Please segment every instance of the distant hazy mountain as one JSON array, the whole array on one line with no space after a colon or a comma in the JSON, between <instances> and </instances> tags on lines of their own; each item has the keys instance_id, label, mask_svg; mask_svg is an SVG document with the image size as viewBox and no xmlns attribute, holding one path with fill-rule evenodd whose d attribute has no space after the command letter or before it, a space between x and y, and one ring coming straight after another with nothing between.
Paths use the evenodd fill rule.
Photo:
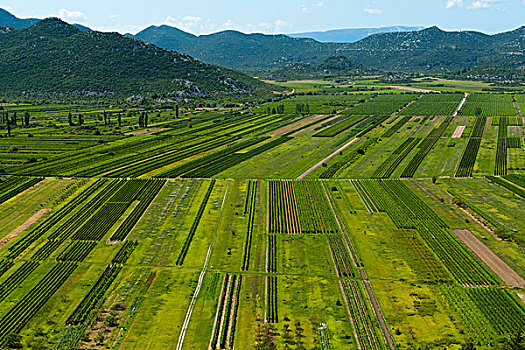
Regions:
<instances>
[{"instance_id":1,"label":"distant hazy mountain","mask_svg":"<svg viewBox=\"0 0 525 350\"><path fill-rule=\"evenodd\" d=\"M26 29L15 29L0 27L0 87L0 94L10 95L31 94L72 95L106 95L127 96L132 94L163 93L176 97L196 97L215 94L245 94L260 91L271 91L273 87L235 71L203 63L187 55L163 49L136 39L126 37L117 33L104 33L92 31L82 31L56 18L43 20Z\"/></svg>"},{"instance_id":2,"label":"distant hazy mountain","mask_svg":"<svg viewBox=\"0 0 525 350\"><path fill-rule=\"evenodd\" d=\"M308 38L316 40L320 42L353 43L363 39L373 34L389 33L394 32L405 32L418 31L423 29L426 27L392 26L391 27L371 28L366 28L344 29L312 32L289 34L287 36L298 38Z\"/></svg>"},{"instance_id":3,"label":"distant hazy mountain","mask_svg":"<svg viewBox=\"0 0 525 350\"><path fill-rule=\"evenodd\" d=\"M22 19L18 18L4 9L0 8L0 26L13 28L16 29L24 29L29 27L41 21L41 19L31 18L26 19ZM74 24L72 25L83 31L88 31L92 29L80 24Z\"/></svg>"}]
</instances>

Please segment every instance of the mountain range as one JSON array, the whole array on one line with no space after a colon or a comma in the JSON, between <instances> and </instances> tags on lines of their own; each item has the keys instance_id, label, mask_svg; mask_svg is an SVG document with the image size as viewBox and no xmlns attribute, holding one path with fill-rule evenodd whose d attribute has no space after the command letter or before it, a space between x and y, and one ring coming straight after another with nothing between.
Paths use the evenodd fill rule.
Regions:
<instances>
[{"instance_id":1,"label":"mountain range","mask_svg":"<svg viewBox=\"0 0 525 350\"><path fill-rule=\"evenodd\" d=\"M376 34L396 32L403 32L418 31L423 29L426 27L396 26L389 26L391 27L371 28L338 29L336 30L320 31L312 32L288 34L288 36L296 38L308 38L316 40L320 42L329 43L329 42L342 43L353 43L363 39L371 35Z\"/></svg>"},{"instance_id":2,"label":"mountain range","mask_svg":"<svg viewBox=\"0 0 525 350\"><path fill-rule=\"evenodd\" d=\"M525 26L512 31L491 35L470 31L461 31L449 32L433 27L417 31L373 34L355 43L322 43L313 39L297 38L281 35L245 34L234 31L225 31L208 35L196 36L168 26L152 26L134 36L140 39L168 49L186 53L205 62L242 70L269 71L282 68L292 63L320 64L329 57L342 55L359 64L375 69L401 71L437 72L466 69L476 66L497 65L515 68L523 67L525 55Z\"/></svg>"},{"instance_id":3,"label":"mountain range","mask_svg":"<svg viewBox=\"0 0 525 350\"><path fill-rule=\"evenodd\" d=\"M0 52L0 92L20 93L26 91L93 93L173 92L182 95L201 96L212 93L251 93L255 91L270 91L272 87L230 69L243 71L255 76L275 77L325 75L376 71L397 72L447 73L473 70L482 72L485 66L494 71L504 68L507 76L525 76L525 26L512 31L491 35L473 31L444 31L435 26L421 30L373 34L354 43L321 42L310 38L298 38L282 35L248 34L230 30L199 36L166 25L149 27L133 36L92 31L85 27L79 29L56 19L39 20L35 19L20 20L5 11L0 11L0 25L11 24L0 29L0 45L5 49ZM331 61L349 70L327 69L322 64ZM37 22L27 29L11 29L25 26Z\"/></svg>"},{"instance_id":4,"label":"mountain range","mask_svg":"<svg viewBox=\"0 0 525 350\"><path fill-rule=\"evenodd\" d=\"M268 85L236 71L203 63L187 55L164 49L145 42L116 33L104 33L92 31L83 31L56 18L49 18L41 21L26 29L15 29L0 26L0 62L0 94L7 95L40 94L66 96L128 96L134 94L156 94L160 93L179 98L192 97L204 97L213 94L247 94L275 89Z\"/></svg>"}]
</instances>

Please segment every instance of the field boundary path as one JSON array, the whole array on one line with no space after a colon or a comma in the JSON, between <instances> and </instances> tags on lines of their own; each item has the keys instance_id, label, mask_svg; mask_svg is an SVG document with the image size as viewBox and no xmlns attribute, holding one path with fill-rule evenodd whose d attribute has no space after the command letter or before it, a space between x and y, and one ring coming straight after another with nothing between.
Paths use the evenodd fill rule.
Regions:
<instances>
[{"instance_id":1,"label":"field boundary path","mask_svg":"<svg viewBox=\"0 0 525 350\"><path fill-rule=\"evenodd\" d=\"M408 91L415 92L428 93L432 93L441 94L441 92L439 91L425 89L419 88L410 87L400 86L387 86L390 88L395 89Z\"/></svg>"},{"instance_id":2,"label":"field boundary path","mask_svg":"<svg viewBox=\"0 0 525 350\"><path fill-rule=\"evenodd\" d=\"M359 138L355 138L350 141L325 158L319 162L317 163L302 174L296 179L300 180L305 177L324 163L338 154L342 151L347 148L358 140L359 140Z\"/></svg>"},{"instance_id":3,"label":"field boundary path","mask_svg":"<svg viewBox=\"0 0 525 350\"><path fill-rule=\"evenodd\" d=\"M209 262L217 236L218 229L221 221L224 207L230 185L230 182L228 182L224 195L221 207L219 216L215 227L213 236L209 247L207 253L203 266L202 270L200 274L196 288L187 311L179 337L176 348L178 350L182 350L183 345L187 329L200 291L202 286L203 280L208 268Z\"/></svg>"},{"instance_id":4,"label":"field boundary path","mask_svg":"<svg viewBox=\"0 0 525 350\"><path fill-rule=\"evenodd\" d=\"M28 219L22 224L12 231L10 233L0 240L0 249L3 247L32 225L37 221L43 216L51 211L51 209L41 209L31 217Z\"/></svg>"},{"instance_id":5,"label":"field boundary path","mask_svg":"<svg viewBox=\"0 0 525 350\"><path fill-rule=\"evenodd\" d=\"M525 287L525 280L520 276L490 249L468 230L453 230L454 234L464 243L497 275L510 287Z\"/></svg>"},{"instance_id":6,"label":"field boundary path","mask_svg":"<svg viewBox=\"0 0 525 350\"><path fill-rule=\"evenodd\" d=\"M459 113L462 108L466 102L467 99L469 95L468 92L467 94L466 92L464 97L455 111L453 115L453 117L459 116L458 115Z\"/></svg>"}]
</instances>

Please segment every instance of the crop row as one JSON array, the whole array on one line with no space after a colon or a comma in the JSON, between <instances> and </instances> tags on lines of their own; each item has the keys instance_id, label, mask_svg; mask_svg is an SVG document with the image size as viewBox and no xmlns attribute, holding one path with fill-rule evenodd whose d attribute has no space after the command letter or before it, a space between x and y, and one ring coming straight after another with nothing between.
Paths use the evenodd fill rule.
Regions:
<instances>
[{"instance_id":1,"label":"crop row","mask_svg":"<svg viewBox=\"0 0 525 350\"><path fill-rule=\"evenodd\" d=\"M11 247L9 249L10 257L14 258L20 254L39 238L55 226L60 221L78 207L82 205L86 200L89 197L100 188L107 183L105 180L98 180L82 191L79 195L75 197L59 210L48 216L46 220L39 224L20 240Z\"/></svg>"},{"instance_id":2,"label":"crop row","mask_svg":"<svg viewBox=\"0 0 525 350\"><path fill-rule=\"evenodd\" d=\"M276 276L266 276L266 302L267 306L266 315L266 323L278 323L278 282Z\"/></svg>"},{"instance_id":3,"label":"crop row","mask_svg":"<svg viewBox=\"0 0 525 350\"><path fill-rule=\"evenodd\" d=\"M3 203L21 193L37 184L42 181L42 178L29 178L31 179L23 178L11 178L8 180L0 183L0 204Z\"/></svg>"},{"instance_id":4,"label":"crop row","mask_svg":"<svg viewBox=\"0 0 525 350\"><path fill-rule=\"evenodd\" d=\"M14 332L19 332L56 292L75 270L78 266L73 263L57 263L39 282L0 319L0 341L4 341L7 335Z\"/></svg>"},{"instance_id":5,"label":"crop row","mask_svg":"<svg viewBox=\"0 0 525 350\"><path fill-rule=\"evenodd\" d=\"M207 204L210 198L216 181L212 180L205 195L203 200L200 205L196 216L189 231L180 253L177 259L176 264L182 267L192 241L200 222Z\"/></svg>"},{"instance_id":6,"label":"crop row","mask_svg":"<svg viewBox=\"0 0 525 350\"><path fill-rule=\"evenodd\" d=\"M101 240L104 236L119 219L129 206L129 203L106 203L86 222L82 225L78 231L73 234L72 239L75 240L87 240L96 241Z\"/></svg>"},{"instance_id":7,"label":"crop row","mask_svg":"<svg viewBox=\"0 0 525 350\"><path fill-rule=\"evenodd\" d=\"M178 151L166 154L152 159L148 159L142 162L111 172L106 176L115 177L132 177L141 175L168 165L216 148L223 146L234 140L232 137L220 137L202 142L202 140L197 140L195 144Z\"/></svg>"},{"instance_id":8,"label":"crop row","mask_svg":"<svg viewBox=\"0 0 525 350\"><path fill-rule=\"evenodd\" d=\"M38 262L26 261L5 280L0 284L0 301L4 300L9 294L13 291L40 265Z\"/></svg>"},{"instance_id":9,"label":"crop row","mask_svg":"<svg viewBox=\"0 0 525 350\"><path fill-rule=\"evenodd\" d=\"M267 241L266 264L266 271L270 273L276 273L277 271L278 256L277 251L277 237L274 235L267 235Z\"/></svg>"},{"instance_id":10,"label":"crop row","mask_svg":"<svg viewBox=\"0 0 525 350\"><path fill-rule=\"evenodd\" d=\"M460 317L462 322L467 328L471 336L477 340L480 344L492 347L496 346L498 340L502 336L510 334L525 328L525 311L521 303L508 291L502 289L490 288L467 288L457 287L450 285L443 285L440 290L447 302L456 312Z\"/></svg>"},{"instance_id":11,"label":"crop row","mask_svg":"<svg viewBox=\"0 0 525 350\"><path fill-rule=\"evenodd\" d=\"M145 212L150 205L156 197L164 185L166 181L158 181L152 180L147 182L147 183L142 190L136 197L139 201L137 205L121 224L118 228L113 234L110 239L112 241L121 241L125 240L128 235L138 222Z\"/></svg>"},{"instance_id":12,"label":"crop row","mask_svg":"<svg viewBox=\"0 0 525 350\"><path fill-rule=\"evenodd\" d=\"M497 142L495 162L495 166L494 175L497 176L503 176L507 174L507 139L505 138L498 138Z\"/></svg>"},{"instance_id":13,"label":"crop row","mask_svg":"<svg viewBox=\"0 0 525 350\"><path fill-rule=\"evenodd\" d=\"M378 208L386 212L399 229L415 229L421 238L439 258L458 282L467 285L488 285L497 283L495 279L481 263L468 252L449 231L448 226L435 212L404 184L400 180L388 181L361 180L362 183Z\"/></svg>"},{"instance_id":14,"label":"crop row","mask_svg":"<svg viewBox=\"0 0 525 350\"><path fill-rule=\"evenodd\" d=\"M315 137L333 137L339 134L344 131L349 129L366 119L366 116L351 116L351 117L344 119L336 124L324 129L313 135Z\"/></svg>"},{"instance_id":15,"label":"crop row","mask_svg":"<svg viewBox=\"0 0 525 350\"><path fill-rule=\"evenodd\" d=\"M364 142L355 150L351 150L342 156L339 160L328 167L319 177L323 179L327 179L336 177L339 172L353 164L363 157L367 150L373 147L379 143L381 139L377 137L371 137Z\"/></svg>"},{"instance_id":16,"label":"crop row","mask_svg":"<svg viewBox=\"0 0 525 350\"><path fill-rule=\"evenodd\" d=\"M242 280L242 276L232 275L229 274L224 276L216 313L216 315L210 342L210 349L233 349L234 347L235 335L239 303Z\"/></svg>"},{"instance_id":17,"label":"crop row","mask_svg":"<svg viewBox=\"0 0 525 350\"><path fill-rule=\"evenodd\" d=\"M515 184L524 188L525 188L525 177L517 174L511 174L504 177L507 180Z\"/></svg>"},{"instance_id":18,"label":"crop row","mask_svg":"<svg viewBox=\"0 0 525 350\"><path fill-rule=\"evenodd\" d=\"M31 259L35 261L43 261L47 259L52 255L54 251L60 247L65 240L61 239L55 239L51 240L47 240L45 244L38 249L33 255Z\"/></svg>"},{"instance_id":19,"label":"crop row","mask_svg":"<svg viewBox=\"0 0 525 350\"><path fill-rule=\"evenodd\" d=\"M268 233L277 233L298 234L302 232L299 213L294 188L292 181L268 181L268 202L269 214L268 229Z\"/></svg>"},{"instance_id":20,"label":"crop row","mask_svg":"<svg viewBox=\"0 0 525 350\"><path fill-rule=\"evenodd\" d=\"M477 117L474 124L470 137L473 138L482 138L486 127L487 121L487 117Z\"/></svg>"},{"instance_id":21,"label":"crop row","mask_svg":"<svg viewBox=\"0 0 525 350\"><path fill-rule=\"evenodd\" d=\"M382 95L367 102L356 106L351 108L344 112L344 114L349 115L363 115L368 116L372 115L385 116L389 116L396 112L399 112L418 96L413 94L400 94L398 95Z\"/></svg>"},{"instance_id":22,"label":"crop row","mask_svg":"<svg viewBox=\"0 0 525 350\"><path fill-rule=\"evenodd\" d=\"M506 140L507 148L510 149L518 149L522 148L522 142L520 137L507 137Z\"/></svg>"},{"instance_id":23,"label":"crop row","mask_svg":"<svg viewBox=\"0 0 525 350\"><path fill-rule=\"evenodd\" d=\"M215 175L262 153L272 149L292 139L288 137L279 137L260 146L243 153L233 153L225 157L211 162L199 168L193 170L183 175L186 178L209 178Z\"/></svg>"},{"instance_id":24,"label":"crop row","mask_svg":"<svg viewBox=\"0 0 525 350\"><path fill-rule=\"evenodd\" d=\"M269 138L270 137L257 137L259 138L254 138L229 146L224 149L209 154L190 161L176 167L168 170L156 176L162 178L175 178L190 171L198 168L217 160L225 157L241 150L249 147L261 142Z\"/></svg>"},{"instance_id":25,"label":"crop row","mask_svg":"<svg viewBox=\"0 0 525 350\"><path fill-rule=\"evenodd\" d=\"M109 265L93 286L89 292L75 309L68 319L66 323L70 325L76 325L81 323L87 319L90 315L90 313L97 305L117 276L122 268L122 265Z\"/></svg>"},{"instance_id":26,"label":"crop row","mask_svg":"<svg viewBox=\"0 0 525 350\"><path fill-rule=\"evenodd\" d=\"M128 259L131 255L138 245L138 241L131 241L127 240L123 245L119 251L116 255L112 260L112 264L119 264L121 265L126 263Z\"/></svg>"},{"instance_id":27,"label":"crop row","mask_svg":"<svg viewBox=\"0 0 525 350\"><path fill-rule=\"evenodd\" d=\"M503 187L519 196L523 198L525 198L525 189L518 186L514 183L506 181L501 178L492 176L486 176L489 180ZM506 177L504 178L508 179L510 178Z\"/></svg>"},{"instance_id":28,"label":"crop row","mask_svg":"<svg viewBox=\"0 0 525 350\"><path fill-rule=\"evenodd\" d=\"M432 251L421 239L416 230L399 230L399 246L402 251L406 251L405 257L407 262L414 271L419 279L428 283L434 283L438 282L443 283L449 283L451 280L451 276L448 271Z\"/></svg>"},{"instance_id":29,"label":"crop row","mask_svg":"<svg viewBox=\"0 0 525 350\"><path fill-rule=\"evenodd\" d=\"M415 173L420 166L422 162L438 141L448 127L454 119L454 117L447 117L440 125L440 126L432 130L426 138L422 142L419 150L407 166L401 175L401 177L405 178L409 178L413 177Z\"/></svg>"},{"instance_id":30,"label":"crop row","mask_svg":"<svg viewBox=\"0 0 525 350\"><path fill-rule=\"evenodd\" d=\"M481 117L476 119L476 120L471 133L471 136L464 152L460 162L455 177L471 177L475 163L479 150L481 143L481 139L484 133L485 128L487 121L487 117Z\"/></svg>"},{"instance_id":31,"label":"crop row","mask_svg":"<svg viewBox=\"0 0 525 350\"><path fill-rule=\"evenodd\" d=\"M79 204L79 208L76 213L72 216L64 223L58 226L49 237L49 239L55 239L59 238L63 240L68 238L92 216L95 211L101 208L103 204L107 202L121 186L123 186L125 182L124 180L111 180L113 181L106 182L101 191L88 201L83 202Z\"/></svg>"},{"instance_id":32,"label":"crop row","mask_svg":"<svg viewBox=\"0 0 525 350\"><path fill-rule=\"evenodd\" d=\"M97 244L96 242L86 241L72 241L60 255L57 259L59 261L69 261L82 262L96 246Z\"/></svg>"},{"instance_id":33,"label":"crop row","mask_svg":"<svg viewBox=\"0 0 525 350\"><path fill-rule=\"evenodd\" d=\"M363 349L383 349L382 342L383 338L379 329L377 320L374 319L372 310L369 307L368 301L364 299L364 294L361 289L359 282L351 279L343 279L339 282L342 293L353 323L353 327L356 333L358 342Z\"/></svg>"},{"instance_id":34,"label":"crop row","mask_svg":"<svg viewBox=\"0 0 525 350\"><path fill-rule=\"evenodd\" d=\"M381 178L386 179L390 177L395 170L408 155L419 143L421 139L419 138L410 137L405 140L380 166L376 169L371 178Z\"/></svg>"},{"instance_id":35,"label":"crop row","mask_svg":"<svg viewBox=\"0 0 525 350\"><path fill-rule=\"evenodd\" d=\"M432 93L430 94L425 94L418 100L403 110L401 114L409 116L451 116L457 108L464 95L462 94L438 94Z\"/></svg>"},{"instance_id":36,"label":"crop row","mask_svg":"<svg viewBox=\"0 0 525 350\"><path fill-rule=\"evenodd\" d=\"M475 164L481 143L481 138L470 138L462 157L456 172L455 177L471 177L473 170Z\"/></svg>"},{"instance_id":37,"label":"crop row","mask_svg":"<svg viewBox=\"0 0 525 350\"><path fill-rule=\"evenodd\" d=\"M387 116L372 116L367 118L362 122L350 131L346 138L356 137L361 138L373 130L380 125L390 117Z\"/></svg>"},{"instance_id":38,"label":"crop row","mask_svg":"<svg viewBox=\"0 0 525 350\"><path fill-rule=\"evenodd\" d=\"M471 102L471 96L462 108L459 114L467 116L516 116L516 111L512 103L512 102L501 103L501 102L496 103L478 102Z\"/></svg>"},{"instance_id":39,"label":"crop row","mask_svg":"<svg viewBox=\"0 0 525 350\"><path fill-rule=\"evenodd\" d=\"M381 136L383 138L387 138L392 136L403 126L412 118L409 116L405 116L400 119Z\"/></svg>"},{"instance_id":40,"label":"crop row","mask_svg":"<svg viewBox=\"0 0 525 350\"><path fill-rule=\"evenodd\" d=\"M108 199L107 203L130 203L136 199L136 198L141 192L148 182L147 180L139 180L136 179L124 181L122 186Z\"/></svg>"},{"instance_id":41,"label":"crop row","mask_svg":"<svg viewBox=\"0 0 525 350\"><path fill-rule=\"evenodd\" d=\"M245 271L249 269L250 263L251 249L256 209L256 205L257 191L258 185L257 181L249 181L247 190L246 194L244 215L248 217L247 226L247 230L244 248L243 261L241 268L242 271Z\"/></svg>"},{"instance_id":42,"label":"crop row","mask_svg":"<svg viewBox=\"0 0 525 350\"><path fill-rule=\"evenodd\" d=\"M292 184L296 193L297 205L302 233L328 234L337 232L337 226L322 186L320 182L314 181L297 181Z\"/></svg>"}]
</instances>

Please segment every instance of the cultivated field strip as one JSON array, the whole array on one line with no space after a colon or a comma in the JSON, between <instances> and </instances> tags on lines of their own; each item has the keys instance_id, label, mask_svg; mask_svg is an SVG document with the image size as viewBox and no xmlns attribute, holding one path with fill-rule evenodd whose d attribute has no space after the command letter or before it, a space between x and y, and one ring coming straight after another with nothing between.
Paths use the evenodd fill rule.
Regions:
<instances>
[{"instance_id":1,"label":"cultivated field strip","mask_svg":"<svg viewBox=\"0 0 525 350\"><path fill-rule=\"evenodd\" d=\"M19 332L56 292L75 270L78 266L74 263L66 262L68 263L57 263L38 283L35 287L34 287L3 316L0 320L0 340L4 340L7 335L13 332Z\"/></svg>"},{"instance_id":2,"label":"cultivated field strip","mask_svg":"<svg viewBox=\"0 0 525 350\"><path fill-rule=\"evenodd\" d=\"M0 183L0 204L1 204L21 193L41 182L43 178L26 178L12 177L5 181Z\"/></svg>"},{"instance_id":3,"label":"cultivated field strip","mask_svg":"<svg viewBox=\"0 0 525 350\"><path fill-rule=\"evenodd\" d=\"M233 349L234 347L238 312L242 282L242 275L236 275L226 274L223 278L219 299L217 306L216 314L210 342L209 349Z\"/></svg>"},{"instance_id":4,"label":"cultivated field strip","mask_svg":"<svg viewBox=\"0 0 525 350\"><path fill-rule=\"evenodd\" d=\"M392 154L392 155L383 162L375 171L372 176L372 178L381 178L386 179L390 178L393 173L401 163L420 142L421 140L420 138L410 137L405 140Z\"/></svg>"},{"instance_id":5,"label":"cultivated field strip","mask_svg":"<svg viewBox=\"0 0 525 350\"><path fill-rule=\"evenodd\" d=\"M421 238L432 250L435 255L441 260L455 280L462 285L468 286L475 285L492 285L497 283L495 278L480 261L473 257L451 232L447 224L440 218L400 180L360 180L360 182L373 199L379 209L387 213L398 228L403 229L416 230Z\"/></svg>"},{"instance_id":6,"label":"cultivated field strip","mask_svg":"<svg viewBox=\"0 0 525 350\"><path fill-rule=\"evenodd\" d=\"M132 211L126 218L119 226L116 231L112 234L110 240L113 241L124 241L131 231L132 230L163 187L166 181L160 181L150 180L146 185L139 193L136 198L139 202L133 209Z\"/></svg>"},{"instance_id":7,"label":"cultivated field strip","mask_svg":"<svg viewBox=\"0 0 525 350\"><path fill-rule=\"evenodd\" d=\"M487 117L477 117L474 126L471 133L470 138L462 157L456 172L456 177L471 177L476 160L479 150L487 121Z\"/></svg>"},{"instance_id":8,"label":"cultivated field strip","mask_svg":"<svg viewBox=\"0 0 525 350\"><path fill-rule=\"evenodd\" d=\"M333 261L338 275L341 279L339 282L342 294L346 304L354 330L354 335L361 349L395 349L395 344L377 298L369 281L360 258L332 197L325 184L323 184L324 192L330 206L330 215L333 217L338 228L340 240L334 239L329 241Z\"/></svg>"},{"instance_id":9,"label":"cultivated field strip","mask_svg":"<svg viewBox=\"0 0 525 350\"><path fill-rule=\"evenodd\" d=\"M246 193L244 215L248 218L246 226L246 236L244 245L243 256L243 261L241 267L241 271L245 271L249 270L250 264L250 260L252 244L252 240L255 222L257 196L260 183L256 181L248 181L247 189Z\"/></svg>"},{"instance_id":10,"label":"cultivated field strip","mask_svg":"<svg viewBox=\"0 0 525 350\"><path fill-rule=\"evenodd\" d=\"M181 267L183 264L195 234L200 222L212 193L215 184L215 180L212 180L209 185L208 189L201 204L200 203L199 209L190 229L177 259L176 264Z\"/></svg>"},{"instance_id":11,"label":"cultivated field strip","mask_svg":"<svg viewBox=\"0 0 525 350\"><path fill-rule=\"evenodd\" d=\"M437 127L431 131L425 139L424 138L419 147L419 151L415 154L401 175L402 178L412 178L417 170L420 166L422 162L439 140L445 131L447 129L454 119L454 117L446 117L444 121Z\"/></svg>"}]
</instances>

